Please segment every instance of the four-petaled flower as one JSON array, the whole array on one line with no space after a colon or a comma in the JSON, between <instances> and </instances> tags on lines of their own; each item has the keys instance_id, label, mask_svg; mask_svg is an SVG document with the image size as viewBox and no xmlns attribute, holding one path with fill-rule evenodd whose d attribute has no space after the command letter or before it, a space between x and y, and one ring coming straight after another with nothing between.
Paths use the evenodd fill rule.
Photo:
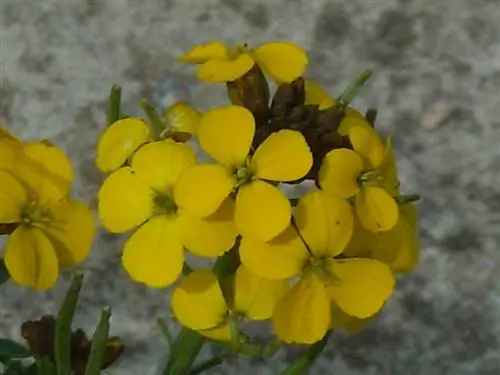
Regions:
<instances>
[{"instance_id":1,"label":"four-petaled flower","mask_svg":"<svg viewBox=\"0 0 500 375\"><path fill-rule=\"evenodd\" d=\"M336 258L344 249L350 240L353 229L353 219L352 210L348 202L342 199L330 197L320 190L315 190L305 194L300 200L294 213L295 225L290 225L286 231L268 243L243 237L240 248L241 263L261 277L277 280L299 277L299 280L277 304L273 313L273 327L278 337L285 342L312 343L321 339L330 327L342 323L333 321L331 303L352 317L363 319L371 317L381 309L391 294L395 284L395 279L389 266L375 259L359 258L344 259Z\"/></svg>"},{"instance_id":2,"label":"four-petaled flower","mask_svg":"<svg viewBox=\"0 0 500 375\"><path fill-rule=\"evenodd\" d=\"M196 74L200 80L210 83L220 83L233 81L243 76L256 64L269 76L278 83L291 82L302 75L308 63L308 57L304 50L295 44L287 42L269 42L254 48L248 48L246 44L238 45L233 48L216 41L196 46L179 58L182 62L200 64Z\"/></svg>"},{"instance_id":3,"label":"four-petaled flower","mask_svg":"<svg viewBox=\"0 0 500 375\"><path fill-rule=\"evenodd\" d=\"M68 199L69 188L73 179L73 171L66 155L59 149L45 142L21 144L9 169L0 169L0 223L16 223L17 227L9 237L4 254L5 265L13 281L23 286L44 290L49 288L55 283L61 267L70 267L83 261L89 253L95 231L95 221L89 208L82 202Z\"/></svg>"},{"instance_id":4,"label":"four-petaled flower","mask_svg":"<svg viewBox=\"0 0 500 375\"><path fill-rule=\"evenodd\" d=\"M172 194L177 183L179 175L195 163L195 154L187 145L169 140L145 144L134 154L130 166L123 167L110 174L104 182L98 194L98 208L101 221L108 230L114 233L122 233L138 227L125 244L122 257L122 264L132 279L152 287L164 287L173 283L181 273L184 262L183 247L198 255L208 257L217 257L232 247L237 234L234 227L233 218L234 204L231 198L225 199L210 216L202 219L188 214Z\"/></svg>"},{"instance_id":5,"label":"four-petaled flower","mask_svg":"<svg viewBox=\"0 0 500 375\"><path fill-rule=\"evenodd\" d=\"M205 114L201 122L198 137L199 143L206 153L220 164L195 165L181 175L174 194L177 202L189 212L200 217L206 217L214 213L233 191L236 196L235 221L238 231L244 236L250 236L266 241L280 234L289 225L291 214L291 206L289 200L273 183L298 180L308 173L312 165L312 155L304 138L298 131L282 130L274 133L263 142L251 156L250 152L255 130L255 121L250 111L243 107L232 105L225 107L214 109Z\"/></svg>"},{"instance_id":6,"label":"four-petaled flower","mask_svg":"<svg viewBox=\"0 0 500 375\"><path fill-rule=\"evenodd\" d=\"M373 232L387 231L394 227L398 220L398 206L392 194L395 188L394 171L392 164L392 147L384 147L377 133L365 120L352 116L347 116L340 124L339 133L348 136L354 150L343 148L331 150L324 158L319 174L319 182L321 189L334 197L345 199L355 197L356 211L363 226Z\"/></svg>"}]
</instances>

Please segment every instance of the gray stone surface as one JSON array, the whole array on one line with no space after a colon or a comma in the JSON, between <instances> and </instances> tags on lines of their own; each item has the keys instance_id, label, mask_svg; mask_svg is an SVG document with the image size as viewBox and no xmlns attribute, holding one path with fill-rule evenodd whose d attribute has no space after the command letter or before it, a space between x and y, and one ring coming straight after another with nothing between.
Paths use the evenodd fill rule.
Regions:
<instances>
[{"instance_id":1,"label":"gray stone surface","mask_svg":"<svg viewBox=\"0 0 500 375\"><path fill-rule=\"evenodd\" d=\"M9 124L16 133L28 139L50 137L69 152L79 178L74 193L95 205L95 195L101 178L93 163L95 141L104 124L103 106L110 86L117 82L123 86L127 112L137 114L140 97L152 98L157 83L174 78L190 86L195 103L202 108L224 103L224 88L204 85L195 80L193 67L178 64L173 59L193 44L214 39L255 44L272 39L290 39L305 46L312 60L307 75L320 81L335 95L364 68L371 67L377 72L357 102L361 108L379 107L379 129L394 136L403 185L409 192L418 191L424 198L419 205L421 217L422 260L417 272L401 278L396 294L380 317L368 329L353 337L336 334L310 374L362 375L496 375L500 373L500 247L500 90L500 3L496 0L355 0L321 1L313 0L263 1L75 0L45 1L0 0L0 121ZM112 332L122 336L128 348L124 359L109 372L115 375L156 374L166 350L154 322L158 316L169 317L169 290L149 290L128 280L119 264L121 238L100 233L90 257L82 267L88 276L76 322L84 328L93 329L102 306L113 305ZM66 272L54 289L42 295L7 283L0 288L0 336L19 337L19 323L56 310L70 274ZM211 373L216 374L276 374L298 354L293 348L264 363L237 359Z\"/></svg>"}]
</instances>

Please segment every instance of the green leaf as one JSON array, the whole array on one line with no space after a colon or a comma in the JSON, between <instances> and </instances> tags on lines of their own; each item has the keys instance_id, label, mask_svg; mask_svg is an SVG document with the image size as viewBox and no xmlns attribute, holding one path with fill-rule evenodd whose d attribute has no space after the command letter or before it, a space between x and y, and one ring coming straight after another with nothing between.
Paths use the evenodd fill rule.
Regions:
<instances>
[{"instance_id":1,"label":"green leaf","mask_svg":"<svg viewBox=\"0 0 500 375\"><path fill-rule=\"evenodd\" d=\"M346 107L358 96L366 82L368 81L372 74L372 70L367 69L361 73L357 78L354 83L348 86L344 92L337 98L337 101L341 107Z\"/></svg>"},{"instance_id":2,"label":"green leaf","mask_svg":"<svg viewBox=\"0 0 500 375\"><path fill-rule=\"evenodd\" d=\"M85 375L99 375L101 371L102 361L104 352L108 341L109 331L109 320L111 315L111 311L109 308L102 311L100 319L96 329L93 336L91 343L91 350L90 354L89 359L86 366Z\"/></svg>"},{"instance_id":3,"label":"green leaf","mask_svg":"<svg viewBox=\"0 0 500 375\"><path fill-rule=\"evenodd\" d=\"M213 357L206 361L194 367L189 371L188 375L194 375L199 374L211 368L219 365L223 363L230 355L229 353L225 353L225 354L218 355Z\"/></svg>"},{"instance_id":4,"label":"green leaf","mask_svg":"<svg viewBox=\"0 0 500 375\"><path fill-rule=\"evenodd\" d=\"M54 352L57 371L57 375L71 375L71 355L70 351L71 347L71 326L83 281L83 274L79 273L75 274L58 313L55 330L55 345Z\"/></svg>"},{"instance_id":5,"label":"green leaf","mask_svg":"<svg viewBox=\"0 0 500 375\"><path fill-rule=\"evenodd\" d=\"M373 108L369 108L366 112L365 114L365 118L373 127L375 124L375 122L378 114L377 109Z\"/></svg>"},{"instance_id":6,"label":"green leaf","mask_svg":"<svg viewBox=\"0 0 500 375\"><path fill-rule=\"evenodd\" d=\"M50 360L46 357L41 357L37 359L36 363L37 375L53 375L55 374L55 370L54 366Z\"/></svg>"},{"instance_id":7,"label":"green leaf","mask_svg":"<svg viewBox=\"0 0 500 375\"><path fill-rule=\"evenodd\" d=\"M23 369L22 375L37 375L37 372L36 363L34 363L29 366Z\"/></svg>"},{"instance_id":8,"label":"green leaf","mask_svg":"<svg viewBox=\"0 0 500 375\"><path fill-rule=\"evenodd\" d=\"M10 276L4 262L3 258L1 259L0 260L0 285L8 280L9 280Z\"/></svg>"},{"instance_id":9,"label":"green leaf","mask_svg":"<svg viewBox=\"0 0 500 375\"><path fill-rule=\"evenodd\" d=\"M206 340L205 338L196 332L185 327L183 327L172 346L170 353L168 362L162 374L165 375L185 375L195 360Z\"/></svg>"},{"instance_id":10,"label":"green leaf","mask_svg":"<svg viewBox=\"0 0 500 375\"><path fill-rule=\"evenodd\" d=\"M0 357L5 360L15 358L21 358L30 357L31 355L26 347L12 340L8 339L0 339ZM2 359L0 362L5 362Z\"/></svg>"},{"instance_id":11,"label":"green leaf","mask_svg":"<svg viewBox=\"0 0 500 375\"><path fill-rule=\"evenodd\" d=\"M110 126L121 118L121 87L115 84L111 87L109 98L107 112L107 126Z\"/></svg>"},{"instance_id":12,"label":"green leaf","mask_svg":"<svg viewBox=\"0 0 500 375\"><path fill-rule=\"evenodd\" d=\"M162 120L153 106L146 100L142 98L141 105L150 123L151 129L155 139L159 139L159 138L165 127Z\"/></svg>"}]
</instances>

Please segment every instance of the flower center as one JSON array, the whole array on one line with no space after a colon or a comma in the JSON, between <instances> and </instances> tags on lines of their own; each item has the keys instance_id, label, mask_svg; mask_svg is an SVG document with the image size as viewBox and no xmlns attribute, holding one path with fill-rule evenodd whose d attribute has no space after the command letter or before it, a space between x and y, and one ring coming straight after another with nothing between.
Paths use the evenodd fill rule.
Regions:
<instances>
[{"instance_id":1,"label":"flower center","mask_svg":"<svg viewBox=\"0 0 500 375\"><path fill-rule=\"evenodd\" d=\"M250 166L248 162L243 165L239 167L236 167L234 172L233 173L237 180L236 185L236 187L249 183L253 178L254 174L254 170Z\"/></svg>"},{"instance_id":2,"label":"flower center","mask_svg":"<svg viewBox=\"0 0 500 375\"><path fill-rule=\"evenodd\" d=\"M320 257L310 257L309 261L305 267L305 272L311 272L326 285L336 285L340 283L340 279L335 275L330 272L327 268L327 260L330 258Z\"/></svg>"},{"instance_id":3,"label":"flower center","mask_svg":"<svg viewBox=\"0 0 500 375\"><path fill-rule=\"evenodd\" d=\"M157 193L153 199L155 207L155 214L160 215L176 215L178 207L173 199L170 194L166 193Z\"/></svg>"},{"instance_id":4,"label":"flower center","mask_svg":"<svg viewBox=\"0 0 500 375\"><path fill-rule=\"evenodd\" d=\"M43 211L38 207L34 201L30 201L23 209L21 216L21 223L27 225L34 225L38 223L47 219Z\"/></svg>"},{"instance_id":5,"label":"flower center","mask_svg":"<svg viewBox=\"0 0 500 375\"><path fill-rule=\"evenodd\" d=\"M358 184L360 187L375 186L379 186L384 178L379 174L379 172L375 170L368 170L363 172L362 172L358 178Z\"/></svg>"},{"instance_id":6,"label":"flower center","mask_svg":"<svg viewBox=\"0 0 500 375\"><path fill-rule=\"evenodd\" d=\"M240 43L235 46L236 47L230 48L228 48L228 56L231 60L235 60L236 59L241 55L248 52L248 47L247 43Z\"/></svg>"}]
</instances>

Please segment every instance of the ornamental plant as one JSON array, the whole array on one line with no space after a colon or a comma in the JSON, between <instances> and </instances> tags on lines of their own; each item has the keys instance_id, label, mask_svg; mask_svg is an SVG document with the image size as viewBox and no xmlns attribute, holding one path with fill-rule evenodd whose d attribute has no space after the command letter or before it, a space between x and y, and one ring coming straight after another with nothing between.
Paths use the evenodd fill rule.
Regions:
<instances>
[{"instance_id":1,"label":"ornamental plant","mask_svg":"<svg viewBox=\"0 0 500 375\"><path fill-rule=\"evenodd\" d=\"M336 98L328 94L318 83L306 78L307 54L297 45L286 42L271 42L254 47L213 42L196 46L178 58L183 63L197 64L196 76L208 84L225 84L229 101L203 112L192 103L178 102L166 108L157 108L143 99L144 118L126 116L121 109L121 87L112 87L107 114L107 125L97 141L96 166L106 176L98 192L97 219L111 233L130 233L122 251L121 264L131 279L152 288L172 288L171 314L183 327L175 338L160 318L159 326L169 344L169 360L162 374L198 374L235 355L268 357L287 344L305 344L305 353L282 374L300 374L312 364L333 331L342 329L354 334L380 313L396 287L396 274L412 271L418 263L417 213L414 204L417 194L401 195L392 141L375 130L376 110L371 108L364 114L350 105L372 73L366 70ZM0 269L0 282L9 279L25 287L46 290L55 284L60 269L80 264L88 255L97 224L89 207L69 196L74 174L67 156L49 141L23 142L4 127L0 133L0 231L8 236ZM99 374L127 350L120 337L108 337L110 309L105 309L92 340L81 330L70 327L84 275L77 273L56 318L50 314L23 324L21 331L28 347L7 339L0 340L0 360L7 368L5 374ZM271 320L274 339L258 344L246 328L248 322ZM200 364L195 361L203 345L208 342L221 347L224 352ZM194 268L186 263L186 252L213 260L213 268ZM300 198L287 195L288 187L310 181ZM211 161L201 162L188 142L192 137ZM35 362L28 367L19 359L34 356ZM272 96L269 82L277 86Z\"/></svg>"}]
</instances>

